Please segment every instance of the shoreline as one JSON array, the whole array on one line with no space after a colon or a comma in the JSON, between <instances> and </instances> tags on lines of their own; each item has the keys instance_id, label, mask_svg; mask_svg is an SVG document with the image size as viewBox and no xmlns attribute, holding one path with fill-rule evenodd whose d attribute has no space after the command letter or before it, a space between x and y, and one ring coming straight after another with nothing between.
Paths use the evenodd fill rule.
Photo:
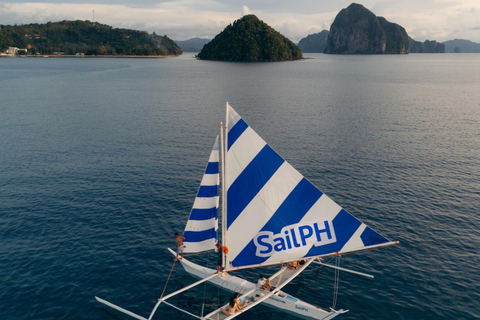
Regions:
<instances>
[{"instance_id":1,"label":"shoreline","mask_svg":"<svg viewBox=\"0 0 480 320\"><path fill-rule=\"evenodd\" d=\"M180 55L161 55L149 56L129 55L74 55L29 55L25 56L23 55L9 56L5 56L1 55L0 58L132 58L143 59L162 58L177 57Z\"/></svg>"}]
</instances>

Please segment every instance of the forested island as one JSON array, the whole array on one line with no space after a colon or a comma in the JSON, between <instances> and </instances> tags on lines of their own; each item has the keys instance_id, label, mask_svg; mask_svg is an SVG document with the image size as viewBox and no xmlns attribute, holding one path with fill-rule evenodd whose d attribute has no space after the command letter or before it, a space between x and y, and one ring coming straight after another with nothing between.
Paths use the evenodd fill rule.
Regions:
<instances>
[{"instance_id":1,"label":"forested island","mask_svg":"<svg viewBox=\"0 0 480 320\"><path fill-rule=\"evenodd\" d=\"M260 61L274 61L297 60L302 58L302 53L298 47L291 41L259 19L254 15L246 15L228 26L212 40L204 46L197 56L197 58L205 60L232 61L243 61L247 62Z\"/></svg>"},{"instance_id":2,"label":"forested island","mask_svg":"<svg viewBox=\"0 0 480 320\"><path fill-rule=\"evenodd\" d=\"M116 28L103 24L77 20L73 21L49 22L45 24L7 25L0 25L0 53L11 47L26 49L26 55L92 55L127 56L162 56L179 55L183 52L172 40L167 37L136 30Z\"/></svg>"}]
</instances>

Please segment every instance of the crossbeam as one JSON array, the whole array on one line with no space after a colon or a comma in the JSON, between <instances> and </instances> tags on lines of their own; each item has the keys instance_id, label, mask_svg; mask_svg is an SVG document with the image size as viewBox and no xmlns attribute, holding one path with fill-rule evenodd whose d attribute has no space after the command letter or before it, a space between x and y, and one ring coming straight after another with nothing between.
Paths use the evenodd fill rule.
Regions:
<instances>
[{"instance_id":1,"label":"crossbeam","mask_svg":"<svg viewBox=\"0 0 480 320\"><path fill-rule=\"evenodd\" d=\"M373 279L374 277L375 276L364 273L348 269L331 265L323 263L324 262L318 261L314 261L314 263L334 269L336 269L354 274L355 274L369 278Z\"/></svg>"},{"instance_id":2,"label":"crossbeam","mask_svg":"<svg viewBox=\"0 0 480 320\"><path fill-rule=\"evenodd\" d=\"M101 303L106 305L116 310L131 316L132 317L133 317L140 320L147 320L147 319L132 312L118 306L105 300L95 296L96 300Z\"/></svg>"},{"instance_id":3,"label":"crossbeam","mask_svg":"<svg viewBox=\"0 0 480 320\"><path fill-rule=\"evenodd\" d=\"M189 315L198 319L202 319L202 318L194 314L189 312L174 305L169 303L170 302L164 301L162 302L176 309Z\"/></svg>"},{"instance_id":4,"label":"crossbeam","mask_svg":"<svg viewBox=\"0 0 480 320\"><path fill-rule=\"evenodd\" d=\"M164 301L171 297L187 290L196 286L213 278L219 274L213 274L196 282L190 285L176 291L166 296L159 299L159 301Z\"/></svg>"},{"instance_id":5,"label":"crossbeam","mask_svg":"<svg viewBox=\"0 0 480 320\"><path fill-rule=\"evenodd\" d=\"M159 299L152 311L148 319L149 320L151 320L158 307L161 303L169 298L187 290L211 279L219 275L217 274L213 274L196 282L188 286L174 292L166 296Z\"/></svg>"}]
</instances>

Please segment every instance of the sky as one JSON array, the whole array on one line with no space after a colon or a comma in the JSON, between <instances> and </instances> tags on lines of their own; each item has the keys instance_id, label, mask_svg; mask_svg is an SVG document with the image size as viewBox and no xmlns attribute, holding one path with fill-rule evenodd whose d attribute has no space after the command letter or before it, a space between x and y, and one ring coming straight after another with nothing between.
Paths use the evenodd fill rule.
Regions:
<instances>
[{"instance_id":1,"label":"sky","mask_svg":"<svg viewBox=\"0 0 480 320\"><path fill-rule=\"evenodd\" d=\"M148 31L167 36L175 40L184 40L196 37L212 39L228 25L246 14L253 14L296 43L307 35L329 29L335 17L341 9L348 7L353 2L341 0L184 0L140 0L136 1L118 0L10 0L4 1L0 0L0 24L4 25L53 22L64 20L90 20L116 27ZM410 37L418 41L435 40L439 42L456 39L465 39L480 43L480 0L363 0L357 1L375 14L404 27Z\"/></svg>"}]
</instances>

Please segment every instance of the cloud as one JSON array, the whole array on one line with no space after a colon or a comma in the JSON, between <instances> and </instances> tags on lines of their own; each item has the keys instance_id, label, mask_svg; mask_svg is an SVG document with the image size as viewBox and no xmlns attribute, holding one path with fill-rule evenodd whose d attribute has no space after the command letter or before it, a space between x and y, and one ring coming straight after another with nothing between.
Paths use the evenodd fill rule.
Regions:
<instances>
[{"instance_id":1,"label":"cloud","mask_svg":"<svg viewBox=\"0 0 480 320\"><path fill-rule=\"evenodd\" d=\"M249 9L245 4L242 8L242 16L244 16L250 14L250 10Z\"/></svg>"},{"instance_id":2,"label":"cloud","mask_svg":"<svg viewBox=\"0 0 480 320\"><path fill-rule=\"evenodd\" d=\"M141 0L133 2L129 0L90 0L86 2L77 0L6 0L0 0L0 20L2 24L44 23L49 21L72 20L92 20L92 11L95 10L95 20L113 27L130 28L165 34L176 40L183 40L195 37L212 38L239 17L239 7L243 15L253 12L262 20L296 43L307 35L329 28L334 19L340 10L349 6L352 0L300 0L294 1L278 0ZM362 0L362 4L377 15L404 27L412 38L419 41L430 39L444 42L453 33L476 42L480 42L478 12L480 12L480 1L476 0Z\"/></svg>"}]
</instances>

